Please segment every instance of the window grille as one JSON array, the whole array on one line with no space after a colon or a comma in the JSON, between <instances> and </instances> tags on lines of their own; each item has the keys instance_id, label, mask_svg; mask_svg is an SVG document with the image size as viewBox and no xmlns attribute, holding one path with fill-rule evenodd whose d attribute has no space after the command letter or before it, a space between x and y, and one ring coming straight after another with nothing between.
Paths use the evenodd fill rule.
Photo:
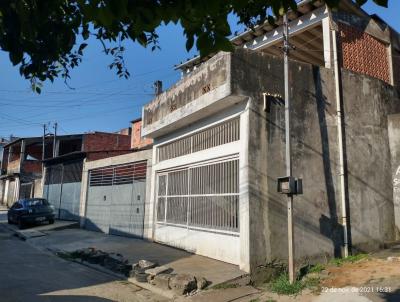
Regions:
<instances>
[{"instance_id":1,"label":"window grille","mask_svg":"<svg viewBox=\"0 0 400 302\"><path fill-rule=\"evenodd\" d=\"M201 228L239 232L239 161L236 159L201 166L191 167L158 175L157 218L157 222L162 223L184 225L190 228Z\"/></svg>"},{"instance_id":2,"label":"window grille","mask_svg":"<svg viewBox=\"0 0 400 302\"><path fill-rule=\"evenodd\" d=\"M170 159L189 154L232 142L240 139L240 121L238 117L199 132L187 137L179 139L170 143L158 147L158 162Z\"/></svg>"},{"instance_id":3,"label":"window grille","mask_svg":"<svg viewBox=\"0 0 400 302\"><path fill-rule=\"evenodd\" d=\"M89 171L89 186L107 186L125 184L133 183L135 181L141 181L146 179L147 162L138 162L131 164L100 168L94 169Z\"/></svg>"}]
</instances>

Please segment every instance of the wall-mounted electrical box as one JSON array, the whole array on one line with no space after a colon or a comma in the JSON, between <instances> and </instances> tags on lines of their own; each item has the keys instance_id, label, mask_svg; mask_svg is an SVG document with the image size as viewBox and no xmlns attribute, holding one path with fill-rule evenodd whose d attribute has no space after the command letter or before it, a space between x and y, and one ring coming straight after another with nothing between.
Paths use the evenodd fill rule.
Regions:
<instances>
[{"instance_id":1,"label":"wall-mounted electrical box","mask_svg":"<svg viewBox=\"0 0 400 302\"><path fill-rule=\"evenodd\" d=\"M303 194L302 181L302 179L298 179L293 177L287 176L283 177L279 177L277 181L277 189L278 193L292 195Z\"/></svg>"}]
</instances>

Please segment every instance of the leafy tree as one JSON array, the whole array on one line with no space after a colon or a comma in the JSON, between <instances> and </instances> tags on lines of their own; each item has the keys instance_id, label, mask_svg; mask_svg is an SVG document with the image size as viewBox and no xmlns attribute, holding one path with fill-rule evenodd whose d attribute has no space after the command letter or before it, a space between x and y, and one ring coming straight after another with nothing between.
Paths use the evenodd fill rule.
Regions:
<instances>
[{"instance_id":1,"label":"leafy tree","mask_svg":"<svg viewBox=\"0 0 400 302\"><path fill-rule=\"evenodd\" d=\"M47 80L53 81L57 77L62 77L66 81L70 78L70 71L81 62L90 36L95 37L103 46L105 53L113 57L113 61L109 66L121 77L130 77L124 63L124 41L132 40L152 49L159 48L157 28L164 24L181 22L187 40L186 45L187 50L191 49L195 43L202 56L221 50L232 50L232 46L227 37L232 33L227 21L228 15L235 14L241 24L251 27L267 19L273 23L273 18L266 13L271 12L277 16L290 9L296 10L296 0L133 0L1 0L0 5L0 48L8 53L11 63L19 66L20 74L31 82L36 92L40 93L40 82ZM329 6L336 7L341 0L325 0ZM379 5L387 7L388 0L371 0ZM360 6L369 0L355 0Z\"/></svg>"}]
</instances>

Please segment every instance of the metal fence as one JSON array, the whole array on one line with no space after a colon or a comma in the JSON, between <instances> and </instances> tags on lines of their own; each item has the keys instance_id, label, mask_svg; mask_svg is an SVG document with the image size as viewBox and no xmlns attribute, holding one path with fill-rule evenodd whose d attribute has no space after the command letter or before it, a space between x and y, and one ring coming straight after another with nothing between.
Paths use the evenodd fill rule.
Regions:
<instances>
[{"instance_id":1,"label":"metal fence","mask_svg":"<svg viewBox=\"0 0 400 302\"><path fill-rule=\"evenodd\" d=\"M240 122L239 118L232 119L194 134L190 136L179 139L167 144L158 147L158 160L159 162L170 159L185 155L204 150L224 144L239 140L240 138Z\"/></svg>"},{"instance_id":2,"label":"metal fence","mask_svg":"<svg viewBox=\"0 0 400 302\"><path fill-rule=\"evenodd\" d=\"M94 169L89 171L89 186L107 186L132 183L135 181L144 180L146 179L147 161L142 161L144 162L140 162L124 165L114 166Z\"/></svg>"},{"instance_id":3,"label":"metal fence","mask_svg":"<svg viewBox=\"0 0 400 302\"><path fill-rule=\"evenodd\" d=\"M157 221L160 223L183 225L189 227L201 228L239 232L239 161L235 159L210 164L206 164L168 172L158 175L157 214Z\"/></svg>"}]
</instances>

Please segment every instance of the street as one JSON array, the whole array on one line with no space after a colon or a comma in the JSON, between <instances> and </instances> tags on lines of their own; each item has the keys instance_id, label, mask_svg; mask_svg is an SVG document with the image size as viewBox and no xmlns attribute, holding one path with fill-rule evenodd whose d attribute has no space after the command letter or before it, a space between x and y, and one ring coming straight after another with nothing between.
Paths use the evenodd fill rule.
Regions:
<instances>
[{"instance_id":1,"label":"street","mask_svg":"<svg viewBox=\"0 0 400 302\"><path fill-rule=\"evenodd\" d=\"M61 259L51 254L40 251L14 236L5 228L6 218L6 211L0 211L0 289L2 302L27 301L71 301L75 302L82 301L165 301L166 299L127 282L78 264Z\"/></svg>"}]
</instances>

